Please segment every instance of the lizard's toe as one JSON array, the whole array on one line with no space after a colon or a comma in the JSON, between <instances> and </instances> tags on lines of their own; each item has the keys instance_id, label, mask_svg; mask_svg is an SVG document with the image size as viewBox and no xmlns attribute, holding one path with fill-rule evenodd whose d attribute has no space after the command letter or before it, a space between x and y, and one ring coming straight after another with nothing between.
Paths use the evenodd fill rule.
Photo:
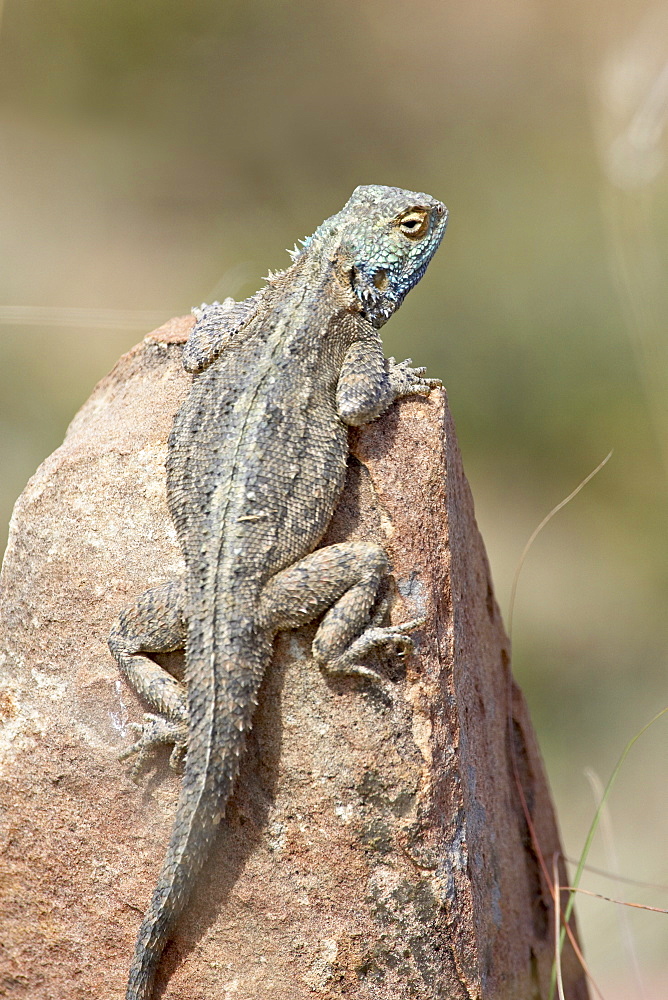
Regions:
<instances>
[{"instance_id":1,"label":"lizard's toe","mask_svg":"<svg viewBox=\"0 0 668 1000\"><path fill-rule=\"evenodd\" d=\"M442 385L442 380L424 377L426 369L422 367L412 367L412 359L407 359L398 363L390 358L390 375L397 398L415 394L428 395L433 389Z\"/></svg>"},{"instance_id":2,"label":"lizard's toe","mask_svg":"<svg viewBox=\"0 0 668 1000\"><path fill-rule=\"evenodd\" d=\"M138 734L138 739L118 756L121 761L136 754L137 758L134 763L131 771L131 775L134 781L143 765L157 747L173 743L173 748L170 758L170 766L179 768L187 748L187 727L182 723L176 722L156 714L146 713L142 724L130 723L128 727Z\"/></svg>"},{"instance_id":3,"label":"lizard's toe","mask_svg":"<svg viewBox=\"0 0 668 1000\"><path fill-rule=\"evenodd\" d=\"M358 676L373 682L386 689L386 680L376 671L359 663L360 660L373 651L393 646L397 653L402 656L412 652L414 648L414 642L408 633L422 626L426 619L422 617L401 624L384 627L371 626L356 639L343 654L332 662L321 664L321 668L330 674Z\"/></svg>"}]
</instances>

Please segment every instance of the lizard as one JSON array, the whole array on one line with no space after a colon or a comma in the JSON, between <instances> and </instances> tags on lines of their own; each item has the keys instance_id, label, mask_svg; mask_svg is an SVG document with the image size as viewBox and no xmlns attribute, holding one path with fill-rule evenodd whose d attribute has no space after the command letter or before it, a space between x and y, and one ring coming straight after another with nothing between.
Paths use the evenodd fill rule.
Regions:
<instances>
[{"instance_id":1,"label":"lizard","mask_svg":"<svg viewBox=\"0 0 668 1000\"><path fill-rule=\"evenodd\" d=\"M165 945L205 859L234 786L240 759L277 632L321 619L312 643L312 657L323 671L382 681L381 675L362 662L370 651L392 646L401 654L414 648L410 634L424 619L383 626L386 604L379 591L390 566L383 547L365 542L343 542L319 548L343 488L348 456L348 428L374 420L396 400L414 394L427 395L441 380L425 378L425 369L384 357L379 330L423 275L443 237L449 216L445 205L430 196L389 186L358 186L344 207L290 252L293 262L283 271L269 274L265 287L241 303L230 298L193 310L197 320L183 350L183 367L194 376L191 389L175 417L167 446L167 499L185 561L185 578L149 590L121 613L110 634L109 647L127 681L153 710L134 726L138 738L120 757L136 754L133 776L155 746L172 744L171 764L185 763L174 823L162 869L139 931L128 980L126 1000L149 1000ZM186 650L184 684L152 659L150 653Z\"/></svg>"}]
</instances>

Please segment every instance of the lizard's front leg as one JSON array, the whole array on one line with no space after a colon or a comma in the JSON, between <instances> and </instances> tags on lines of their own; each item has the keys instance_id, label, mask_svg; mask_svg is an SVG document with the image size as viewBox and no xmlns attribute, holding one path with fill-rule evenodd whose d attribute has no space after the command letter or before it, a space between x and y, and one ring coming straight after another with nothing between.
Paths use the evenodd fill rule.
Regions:
<instances>
[{"instance_id":1,"label":"lizard's front leg","mask_svg":"<svg viewBox=\"0 0 668 1000\"><path fill-rule=\"evenodd\" d=\"M442 385L441 380L424 377L425 367L412 368L410 358L397 364L394 358L385 359L381 340L376 330L368 325L364 336L353 342L346 354L338 380L336 402L339 415L344 422L353 426L360 426L378 417L397 399L416 394L427 396L432 389Z\"/></svg>"},{"instance_id":2,"label":"lizard's front leg","mask_svg":"<svg viewBox=\"0 0 668 1000\"><path fill-rule=\"evenodd\" d=\"M387 557L380 546L357 542L344 542L322 548L277 574L267 584L262 593L260 611L262 625L274 631L300 627L326 612L313 640L312 649L314 658L323 671L330 673L357 675L378 682L383 680L379 673L359 662L372 650L389 645L403 653L412 651L413 643L408 633L423 623L422 619L407 622L397 626L380 627L379 622L385 608L375 609L380 585L388 570Z\"/></svg>"},{"instance_id":3,"label":"lizard's front leg","mask_svg":"<svg viewBox=\"0 0 668 1000\"><path fill-rule=\"evenodd\" d=\"M168 652L185 647L186 629L184 589L181 583L171 582L159 587L146 591L135 604L121 612L109 636L109 647L123 674L134 689L159 714L145 713L143 725L131 724L140 735L136 742L121 754L121 760L137 752L137 759L132 771L134 776L152 749L166 743L173 743L173 749L169 763L177 767L187 747L188 723L187 699L185 687L165 669L143 654L151 652Z\"/></svg>"}]
</instances>

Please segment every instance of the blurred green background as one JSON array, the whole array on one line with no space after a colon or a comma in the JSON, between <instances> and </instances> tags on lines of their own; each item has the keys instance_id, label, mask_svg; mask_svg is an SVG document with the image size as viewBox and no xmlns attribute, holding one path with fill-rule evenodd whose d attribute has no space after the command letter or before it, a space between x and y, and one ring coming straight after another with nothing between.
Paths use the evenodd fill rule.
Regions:
<instances>
[{"instance_id":1,"label":"blurred green background","mask_svg":"<svg viewBox=\"0 0 668 1000\"><path fill-rule=\"evenodd\" d=\"M357 0L322 3L225 0L7 0L0 10L0 518L4 541L12 504L39 462L60 443L70 418L116 359L154 325L207 299L251 294L267 271L288 264L284 249L339 209L358 183L381 183L428 191L447 202L452 217L444 244L423 282L385 331L387 353L414 358L447 385L502 610L507 617L511 581L524 543L539 520L614 448L610 463L538 538L520 578L513 639L515 672L527 695L548 768L568 855L578 856L594 807L585 768L606 780L628 739L666 702L668 437L667 214L668 7L621 0L470 0L466 4ZM612 849L598 836L591 862L631 878L668 885L666 770L668 720L662 720L636 744L611 798ZM606 1000L668 997L667 917L581 897L578 910L588 961ZM668 892L589 876L583 884L609 895L668 908Z\"/></svg>"}]
</instances>

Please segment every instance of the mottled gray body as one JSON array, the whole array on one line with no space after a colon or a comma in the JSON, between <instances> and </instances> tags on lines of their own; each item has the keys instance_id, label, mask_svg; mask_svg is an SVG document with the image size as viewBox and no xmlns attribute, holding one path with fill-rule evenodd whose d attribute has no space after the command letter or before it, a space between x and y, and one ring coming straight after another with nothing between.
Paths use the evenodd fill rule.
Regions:
<instances>
[{"instance_id":1,"label":"mottled gray body","mask_svg":"<svg viewBox=\"0 0 668 1000\"><path fill-rule=\"evenodd\" d=\"M159 714L146 715L138 741L125 753L138 753L138 765L156 743L174 743L173 762L187 749L184 776L172 834L159 880L138 936L126 1000L148 1000L164 943L204 859L232 788L245 735L251 726L258 690L270 658L274 634L324 615L313 643L313 656L323 669L377 679L377 675L359 662L371 649L390 644L406 650L412 645L407 633L420 622L381 628L378 589L388 564L379 547L353 542L315 549L327 529L343 485L347 456L347 426L371 421L400 396L428 392L438 381L423 378L423 370L385 360L378 330L421 276L442 238L448 215L443 205L424 194L374 186L357 189L342 211L319 227L286 271L270 277L268 285L249 300L204 306L184 352L184 366L196 375L191 391L176 417L170 438L167 471L168 502L185 557L187 578L147 592L120 617L110 636L110 647L128 680ZM143 653L186 647L186 687Z\"/></svg>"}]
</instances>

